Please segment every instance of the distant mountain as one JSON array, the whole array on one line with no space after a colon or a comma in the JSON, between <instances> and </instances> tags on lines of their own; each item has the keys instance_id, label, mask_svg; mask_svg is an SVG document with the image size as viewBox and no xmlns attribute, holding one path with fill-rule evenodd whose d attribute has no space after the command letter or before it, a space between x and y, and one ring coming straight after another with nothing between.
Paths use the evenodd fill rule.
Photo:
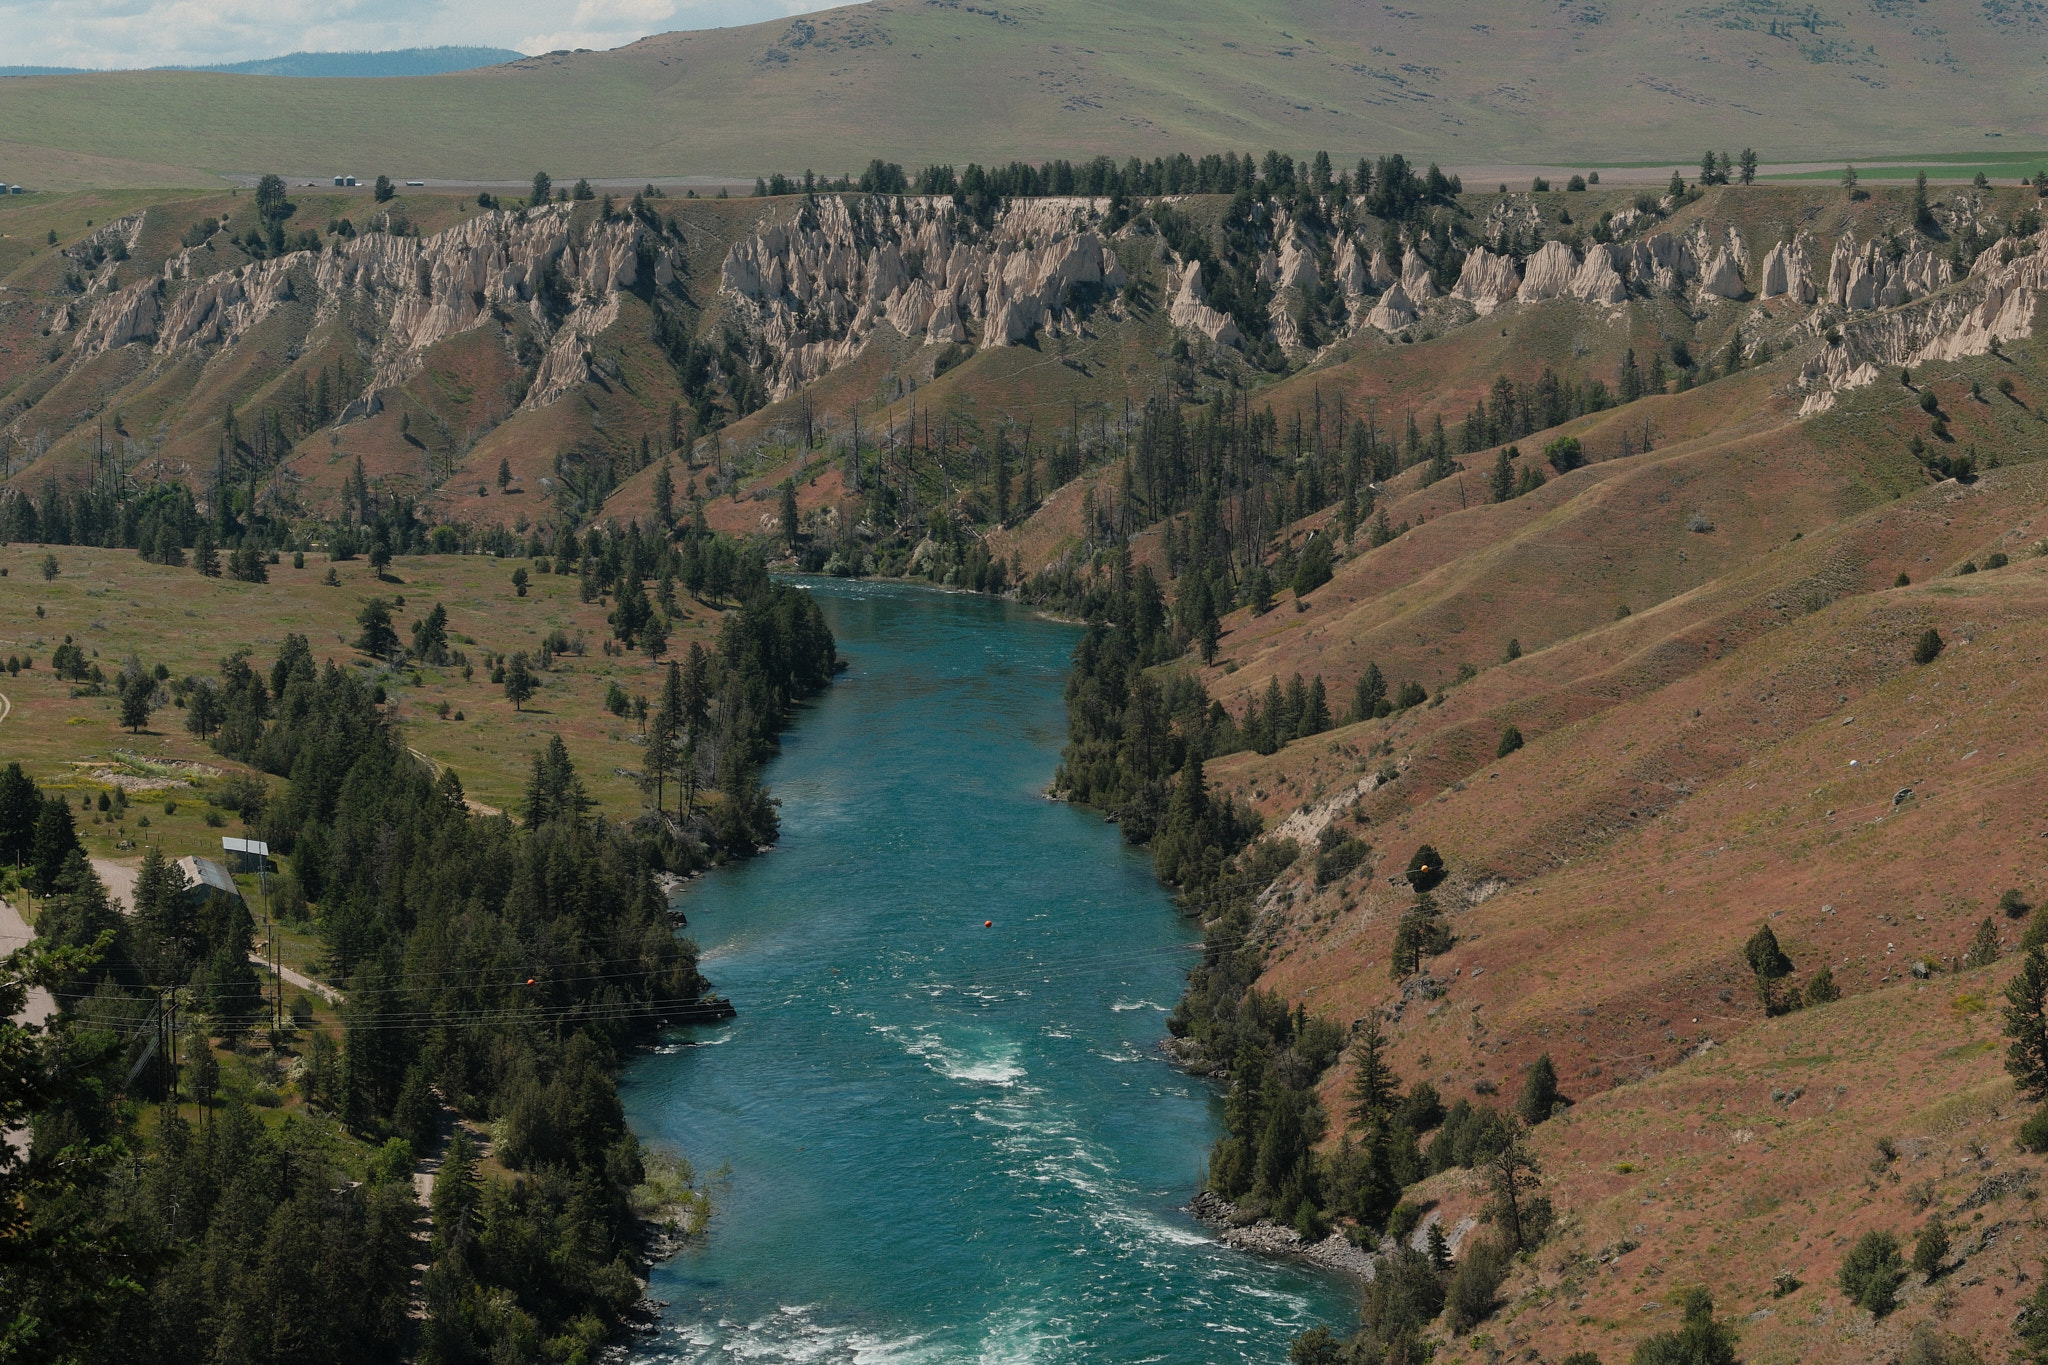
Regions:
<instances>
[{"instance_id":1,"label":"distant mountain","mask_svg":"<svg viewBox=\"0 0 2048 1365\"><path fill-rule=\"evenodd\" d=\"M370 52L297 52L269 58L205 66L149 68L156 70L184 70L214 73L295 77L374 78L439 75L522 60L526 54L511 49L469 46L441 46ZM0 78L11 77L89 74L89 69L25 65L0 67Z\"/></svg>"},{"instance_id":2,"label":"distant mountain","mask_svg":"<svg viewBox=\"0 0 2048 1365\"><path fill-rule=\"evenodd\" d=\"M525 53L496 47L441 46L374 52L297 52L277 57L184 69L221 73L297 77L332 77L369 78L437 75L522 60Z\"/></svg>"}]
</instances>

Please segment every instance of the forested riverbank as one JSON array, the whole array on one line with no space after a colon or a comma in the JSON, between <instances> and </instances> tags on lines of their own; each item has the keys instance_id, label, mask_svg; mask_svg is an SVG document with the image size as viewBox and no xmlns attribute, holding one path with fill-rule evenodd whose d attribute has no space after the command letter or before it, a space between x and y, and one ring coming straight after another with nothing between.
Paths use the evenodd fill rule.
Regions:
<instances>
[{"instance_id":1,"label":"forested riverbank","mask_svg":"<svg viewBox=\"0 0 2048 1365\"><path fill-rule=\"evenodd\" d=\"M9 771L0 803L0 849L37 905L37 944L9 967L0 1006L20 979L53 986L62 1009L47 1035L0 1024L0 1122L33 1127L27 1155L0 1155L7 1256L0 1263L0 1358L124 1362L590 1360L640 1299L648 1202L688 1198L670 1161L653 1161L627 1125L613 1077L628 1051L668 1020L694 1017L709 988L692 943L678 936L657 878L751 851L774 831L772 801L755 776L798 702L827 685L838 663L833 638L807 593L765 580L727 615L716 647L670 669L679 748L711 747L709 797L623 824L593 812L569 749L556 737L535 755L523 811L473 815L456 774L419 761L365 668L316 662L306 639L290 635L272 661L232 652L209 687L225 700L215 747L281 784L252 783L245 817L268 840L278 868L269 897L287 928L317 944L323 970L345 1001L335 1012L304 997L280 1020L250 960L256 926L240 898L193 888L157 853L145 857L130 914L121 914L77 845L70 796ZM415 1158L440 1149L430 1209L415 1199Z\"/></svg>"},{"instance_id":2,"label":"forested riverbank","mask_svg":"<svg viewBox=\"0 0 2048 1365\"><path fill-rule=\"evenodd\" d=\"M1542 1244L1554 1217L1523 1135L1560 1102L1546 1059L1511 1109L1460 1100L1447 1108L1428 1079L1406 1085L1386 1061L1389 1039L1380 1014L1344 1021L1315 1016L1258 986L1268 949L1256 908L1289 879L1321 885L1375 859L1365 831L1331 820L1313 848L1262 833L1258 815L1209 790L1205 761L1252 747L1263 752L1330 726L1321 688L1272 689L1268 705L1234 720L1188 670L1168 667L1186 647L1150 574L1121 556L1076 596L1089 620L1067 686L1068 738L1053 791L1111 814L1129 843L1145 846L1183 913L1202 925L1203 950L1168 1021L1168 1049L1179 1063L1225 1087L1225 1130L1212 1147L1196 1209L1233 1247L1305 1260L1359 1275L1368 1257L1377 1263L1364 1297L1362 1324L1347 1340L1322 1328L1301 1338L1298 1357L1312 1365L1409 1360L1438 1316L1457 1334L1487 1318L1513 1258ZM1444 880L1443 858L1425 845L1409 859L1401 876L1414 894L1395 947L1397 980L1449 946L1449 932L1431 894ZM1410 1188L1454 1167L1474 1170L1494 1191L1478 1235L1442 1226ZM1342 1114L1328 1114L1320 1093L1323 1078L1348 1053L1353 1076ZM1351 719L1387 713L1384 681L1376 692L1361 684Z\"/></svg>"}]
</instances>

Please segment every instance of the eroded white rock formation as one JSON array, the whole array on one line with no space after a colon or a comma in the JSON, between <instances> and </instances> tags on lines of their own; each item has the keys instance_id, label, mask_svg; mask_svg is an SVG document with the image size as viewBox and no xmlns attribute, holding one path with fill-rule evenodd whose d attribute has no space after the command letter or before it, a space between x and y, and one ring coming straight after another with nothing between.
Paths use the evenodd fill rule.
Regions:
<instances>
[{"instance_id":1,"label":"eroded white rock formation","mask_svg":"<svg viewBox=\"0 0 2048 1365\"><path fill-rule=\"evenodd\" d=\"M883 321L908 338L930 343L974 341L984 347L1019 344L1049 324L1068 330L1077 292L1092 288L1113 296L1125 283L1122 267L1091 226L1108 207L1107 200L1056 198L1015 201L984 234L947 199L890 200L879 196L852 200L829 196L804 207L795 223L774 225L733 244L721 269L721 288L737 311L780 358L769 387L779 397L860 353Z\"/></svg>"},{"instance_id":2,"label":"eroded white rock formation","mask_svg":"<svg viewBox=\"0 0 2048 1365\"><path fill-rule=\"evenodd\" d=\"M617 318L617 291L639 285L642 269L651 269L657 286L674 279L668 252L641 223L631 220L594 224L581 233L572 231L570 206L560 204L523 213L489 210L426 239L373 231L351 239L333 239L320 251L295 252L233 270L194 276L206 253L189 248L168 261L161 275L128 286L99 301L72 341L81 356L144 340L162 356L232 347L280 307L307 292L324 317L352 298L368 302L385 320L367 387L348 410L369 411L375 393L403 382L419 369L427 348L479 325L497 308L527 311L550 344L523 405L544 407L587 376L588 343ZM552 269L564 294L551 309L541 287Z\"/></svg>"},{"instance_id":3,"label":"eroded white rock formation","mask_svg":"<svg viewBox=\"0 0 2048 1365\"><path fill-rule=\"evenodd\" d=\"M1484 247L1476 247L1468 254L1452 295L1471 303L1478 316L1488 316L1515 295L1522 279L1511 258L1494 254Z\"/></svg>"}]
</instances>

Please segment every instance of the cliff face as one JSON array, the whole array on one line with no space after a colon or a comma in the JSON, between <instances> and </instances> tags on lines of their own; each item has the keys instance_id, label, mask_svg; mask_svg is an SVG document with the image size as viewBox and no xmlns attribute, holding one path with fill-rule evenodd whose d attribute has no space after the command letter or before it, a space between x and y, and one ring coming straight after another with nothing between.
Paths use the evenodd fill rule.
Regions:
<instances>
[{"instance_id":1,"label":"cliff face","mask_svg":"<svg viewBox=\"0 0 2048 1365\"><path fill-rule=\"evenodd\" d=\"M1808 392L1802 406L1802 416L1829 409L1842 391L1873 383L1884 370L1986 354L1997 344L2032 336L2035 312L2048 285L2048 229L2016 244L2010 261L1999 259L2003 252L1981 256L1968 279L1946 288L1951 270L1946 261L1936 270L1914 262L1914 252L1891 264L1848 243L1837 250L1829 285L1832 297L1839 279L1841 302L1818 308L1808 324L1818 335L1834 321L1836 334L1806 363L1801 380ZM1926 280L1938 280L1933 292L1903 304L1885 305L1881 300L1911 291ZM1879 303L1865 304L1874 289Z\"/></svg>"},{"instance_id":2,"label":"cliff face","mask_svg":"<svg viewBox=\"0 0 2048 1365\"><path fill-rule=\"evenodd\" d=\"M342 410L344 421L377 409L379 394L415 375L428 348L482 324L496 310L524 312L548 347L524 406L546 406L589 375L584 361L588 340L616 320L619 291L638 287L646 271L657 288L673 281L674 269L664 244L636 219L593 224L584 234L571 231L571 207L563 203L527 212L484 211L448 230L423 239L373 231L351 239L336 239L324 250L293 252L231 271L200 274L207 252L189 247L166 261L161 274L120 288L97 302L73 336L72 348L81 358L145 340L162 359L232 348L282 305L295 300L310 301L324 318L353 303L369 307L378 337L369 380Z\"/></svg>"},{"instance_id":3,"label":"cliff face","mask_svg":"<svg viewBox=\"0 0 2048 1365\"><path fill-rule=\"evenodd\" d=\"M805 203L793 223L773 226L734 243L723 264L720 289L730 308L776 355L769 390L779 398L861 353L884 323L912 342L996 347L1023 343L1040 330L1079 330L1092 294L1114 301L1124 283L1123 269L1093 227L1110 205L1106 200L1074 198L1019 201L999 212L986 231L949 200L830 197Z\"/></svg>"}]
</instances>

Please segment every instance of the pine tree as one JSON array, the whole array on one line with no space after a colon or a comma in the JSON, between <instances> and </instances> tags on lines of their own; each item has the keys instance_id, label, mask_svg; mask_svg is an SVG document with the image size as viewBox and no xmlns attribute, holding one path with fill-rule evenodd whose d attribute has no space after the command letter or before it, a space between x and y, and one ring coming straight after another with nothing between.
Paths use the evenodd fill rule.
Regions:
<instances>
[{"instance_id":1,"label":"pine tree","mask_svg":"<svg viewBox=\"0 0 2048 1365\"><path fill-rule=\"evenodd\" d=\"M504 672L503 684L506 697L514 702L516 711L522 711L525 700L530 699L537 689L538 683L531 670L525 655L522 651L513 655Z\"/></svg>"},{"instance_id":2,"label":"pine tree","mask_svg":"<svg viewBox=\"0 0 2048 1365\"><path fill-rule=\"evenodd\" d=\"M665 531L672 530L675 524L674 485L669 462L665 457L654 478L652 491L654 508L660 527Z\"/></svg>"},{"instance_id":3,"label":"pine tree","mask_svg":"<svg viewBox=\"0 0 2048 1365\"><path fill-rule=\"evenodd\" d=\"M2010 1040L2005 1065L2021 1089L2036 1097L2048 1093L2048 1018L2044 1018L2044 1008L2048 1008L2048 957L2038 945L2027 951L2016 974L2006 986L2007 1005L2004 1011L2004 1033Z\"/></svg>"},{"instance_id":4,"label":"pine tree","mask_svg":"<svg viewBox=\"0 0 2048 1365\"><path fill-rule=\"evenodd\" d=\"M1498 454L1489 481L1489 490L1493 502L1500 503L1507 501L1514 495L1514 469L1507 451L1504 447Z\"/></svg>"},{"instance_id":5,"label":"pine tree","mask_svg":"<svg viewBox=\"0 0 2048 1365\"><path fill-rule=\"evenodd\" d=\"M1760 1001L1767 1014L1777 1014L1779 1007L1776 995L1776 983L1791 973L1794 964L1783 952L1775 935L1768 924L1763 924L1744 944L1743 955L1754 976Z\"/></svg>"},{"instance_id":6,"label":"pine tree","mask_svg":"<svg viewBox=\"0 0 2048 1365\"><path fill-rule=\"evenodd\" d=\"M67 798L61 795L44 796L36 825L29 862L33 871L32 884L37 894L47 895L51 893L68 857L80 846Z\"/></svg>"},{"instance_id":7,"label":"pine tree","mask_svg":"<svg viewBox=\"0 0 2048 1365\"><path fill-rule=\"evenodd\" d=\"M1368 662L1367 668L1360 678L1355 690L1350 719L1353 724L1380 715L1380 709L1386 701L1387 687L1385 679L1375 662Z\"/></svg>"},{"instance_id":8,"label":"pine tree","mask_svg":"<svg viewBox=\"0 0 2048 1365\"><path fill-rule=\"evenodd\" d=\"M1398 1096L1399 1081L1385 1055L1390 1042L1383 1031L1379 1011L1375 1009L1368 1013L1351 1050L1355 1070L1350 1095L1352 1117L1363 1126L1371 1128L1384 1124L1391 1115Z\"/></svg>"},{"instance_id":9,"label":"pine tree","mask_svg":"<svg viewBox=\"0 0 2048 1365\"><path fill-rule=\"evenodd\" d=\"M1496 1214L1506 1236L1510 1250L1518 1252L1528 1248L1528 1196L1540 1183L1541 1169L1527 1143L1526 1134L1519 1119L1510 1118L1505 1141L1488 1162L1488 1175L1494 1192Z\"/></svg>"},{"instance_id":10,"label":"pine tree","mask_svg":"<svg viewBox=\"0 0 2048 1365\"><path fill-rule=\"evenodd\" d=\"M1303 735L1313 735L1325 732L1332 726L1323 679L1318 673L1309 684L1305 714L1300 728Z\"/></svg>"},{"instance_id":11,"label":"pine tree","mask_svg":"<svg viewBox=\"0 0 2048 1365\"><path fill-rule=\"evenodd\" d=\"M1218 615L1215 590L1208 580L1207 574L1199 575L1194 587L1196 594L1196 635L1202 660L1205 665L1214 663L1220 640L1220 619Z\"/></svg>"},{"instance_id":12,"label":"pine tree","mask_svg":"<svg viewBox=\"0 0 2048 1365\"><path fill-rule=\"evenodd\" d=\"M789 550L794 554L800 535L799 511L794 481L786 478L781 485L780 517L782 534Z\"/></svg>"},{"instance_id":13,"label":"pine tree","mask_svg":"<svg viewBox=\"0 0 2048 1365\"><path fill-rule=\"evenodd\" d=\"M382 597L373 597L367 601L357 614L359 634L354 643L355 649L379 659L387 659L399 651L399 641L391 621L389 604Z\"/></svg>"},{"instance_id":14,"label":"pine tree","mask_svg":"<svg viewBox=\"0 0 2048 1365\"><path fill-rule=\"evenodd\" d=\"M195 542L193 558L194 567L201 576L215 579L221 575L221 569L212 527L203 523L198 530Z\"/></svg>"},{"instance_id":15,"label":"pine tree","mask_svg":"<svg viewBox=\"0 0 2048 1365\"><path fill-rule=\"evenodd\" d=\"M132 733L139 733L152 712L156 681L144 671L129 678L121 689L120 723L130 729Z\"/></svg>"},{"instance_id":16,"label":"pine tree","mask_svg":"<svg viewBox=\"0 0 2048 1365\"><path fill-rule=\"evenodd\" d=\"M1547 1120L1559 1098L1556 1071L1549 1055L1546 1051L1529 1068L1517 1105L1517 1113L1523 1121L1533 1126Z\"/></svg>"}]
</instances>

